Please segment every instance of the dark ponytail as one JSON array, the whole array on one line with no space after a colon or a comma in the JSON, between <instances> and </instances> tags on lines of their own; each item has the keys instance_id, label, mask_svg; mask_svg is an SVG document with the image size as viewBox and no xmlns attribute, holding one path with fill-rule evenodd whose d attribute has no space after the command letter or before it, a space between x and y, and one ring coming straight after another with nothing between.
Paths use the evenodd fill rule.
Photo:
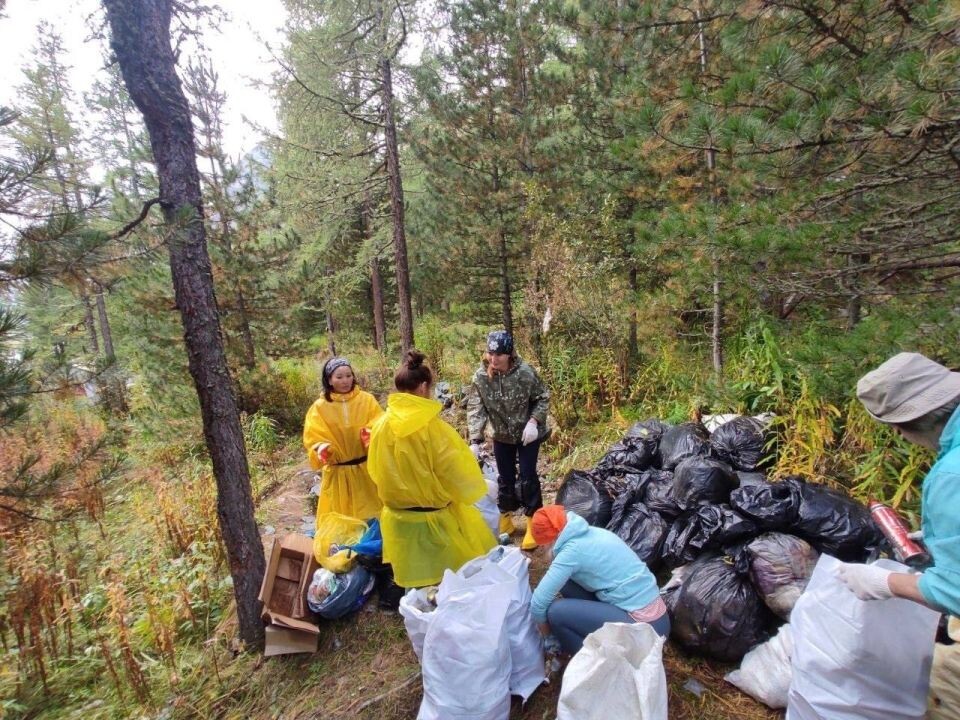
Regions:
<instances>
[{"instance_id":1,"label":"dark ponytail","mask_svg":"<svg viewBox=\"0 0 960 720\"><path fill-rule=\"evenodd\" d=\"M397 390L403 392L412 392L425 382L430 386L433 382L433 374L428 365L424 365L425 355L416 349L409 349L395 374L394 381Z\"/></svg>"}]
</instances>

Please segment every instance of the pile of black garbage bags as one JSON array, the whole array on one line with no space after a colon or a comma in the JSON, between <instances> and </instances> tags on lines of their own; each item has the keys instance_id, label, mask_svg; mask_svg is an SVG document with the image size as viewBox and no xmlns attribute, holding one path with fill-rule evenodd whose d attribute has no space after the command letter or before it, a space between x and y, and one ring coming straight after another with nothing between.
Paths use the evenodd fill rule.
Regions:
<instances>
[{"instance_id":1,"label":"pile of black garbage bags","mask_svg":"<svg viewBox=\"0 0 960 720\"><path fill-rule=\"evenodd\" d=\"M806 585L821 551L847 561L863 561L884 542L866 507L833 488L792 477L770 483L763 470L773 462L764 423L752 417L737 417L717 427L712 434L699 424L688 423L672 426L655 419L637 423L606 454L592 470L568 472L555 501L585 518L592 525L604 527L620 536L663 581L673 571L663 590L672 621L672 638L689 651L725 661L738 661L751 647L766 640L786 618Z\"/></svg>"}]
</instances>

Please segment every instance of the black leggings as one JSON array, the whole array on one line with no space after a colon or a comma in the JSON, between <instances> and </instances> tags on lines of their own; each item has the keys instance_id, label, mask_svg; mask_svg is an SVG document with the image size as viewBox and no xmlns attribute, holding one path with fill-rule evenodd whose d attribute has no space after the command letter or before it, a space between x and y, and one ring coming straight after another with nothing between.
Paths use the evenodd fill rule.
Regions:
<instances>
[{"instance_id":1,"label":"black leggings","mask_svg":"<svg viewBox=\"0 0 960 720\"><path fill-rule=\"evenodd\" d=\"M501 512L512 512L522 507L525 515L530 516L543 505L540 482L537 473L537 460L541 441L537 440L527 445L502 443L494 440L493 448L499 474L498 483L498 506ZM519 464L519 484L517 480L517 464Z\"/></svg>"}]
</instances>

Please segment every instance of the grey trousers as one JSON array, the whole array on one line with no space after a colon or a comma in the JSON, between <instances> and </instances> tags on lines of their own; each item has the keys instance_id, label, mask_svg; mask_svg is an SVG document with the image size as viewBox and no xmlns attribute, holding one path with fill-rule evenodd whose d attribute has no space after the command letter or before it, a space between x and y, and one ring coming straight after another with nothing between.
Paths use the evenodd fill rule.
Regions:
<instances>
[{"instance_id":1,"label":"grey trousers","mask_svg":"<svg viewBox=\"0 0 960 720\"><path fill-rule=\"evenodd\" d=\"M554 600L547 610L547 621L565 653L574 654L581 649L585 637L608 622L635 623L629 613L608 603L598 600L595 595L572 581L568 581L561 590L561 598ZM670 632L669 616L665 614L650 625L660 635L665 638Z\"/></svg>"}]
</instances>

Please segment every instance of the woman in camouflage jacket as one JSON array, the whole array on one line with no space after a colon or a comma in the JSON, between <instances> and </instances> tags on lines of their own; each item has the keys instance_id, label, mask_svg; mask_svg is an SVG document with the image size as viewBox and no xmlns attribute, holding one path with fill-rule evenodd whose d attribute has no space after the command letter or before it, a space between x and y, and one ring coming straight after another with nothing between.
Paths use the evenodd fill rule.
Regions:
<instances>
[{"instance_id":1,"label":"woman in camouflage jacket","mask_svg":"<svg viewBox=\"0 0 960 720\"><path fill-rule=\"evenodd\" d=\"M472 450L477 456L484 441L484 431L488 421L493 431L493 448L499 473L498 505L502 514L521 509L528 518L543 505L540 482L537 473L537 461L540 444L550 435L546 420L550 394L534 369L515 353L512 336L507 331L494 331L488 336L486 353L483 362L474 375L468 398L468 427ZM525 538L524 545L536 546ZM519 463L519 485L516 477Z\"/></svg>"}]
</instances>

